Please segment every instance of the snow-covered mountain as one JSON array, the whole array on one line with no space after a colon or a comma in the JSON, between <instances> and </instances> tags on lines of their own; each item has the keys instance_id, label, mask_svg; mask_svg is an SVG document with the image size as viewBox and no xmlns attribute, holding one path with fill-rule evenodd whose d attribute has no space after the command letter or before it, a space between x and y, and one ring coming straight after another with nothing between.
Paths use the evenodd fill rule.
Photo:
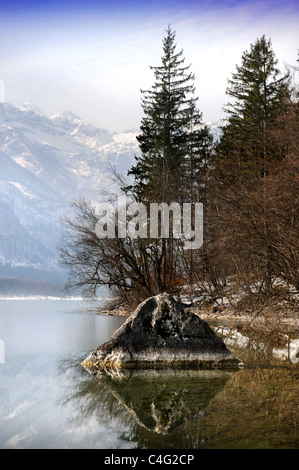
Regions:
<instances>
[{"instance_id":1,"label":"snow-covered mountain","mask_svg":"<svg viewBox=\"0 0 299 470\"><path fill-rule=\"evenodd\" d=\"M128 170L135 162L134 157L139 151L136 136L139 130L135 129L114 135L107 130L98 128L84 121L72 113L67 111L48 116L30 102L21 107L6 103L0 103L0 292L13 285L15 289L23 289L24 284L18 285L20 279L28 281L59 282L65 277L59 265L57 248L62 228L60 219L68 212L71 200L83 196L87 199L99 201L103 198L103 190L113 192L117 191L110 168L114 167L117 173L126 176ZM219 128L218 123L208 123L214 136L218 138Z\"/></svg>"},{"instance_id":2,"label":"snow-covered mountain","mask_svg":"<svg viewBox=\"0 0 299 470\"><path fill-rule=\"evenodd\" d=\"M221 127L225 127L223 126L227 125L227 121L223 119L223 120L207 122L206 125L208 126L211 133L215 142L219 141L220 137L221 137L222 133Z\"/></svg>"},{"instance_id":3,"label":"snow-covered mountain","mask_svg":"<svg viewBox=\"0 0 299 470\"><path fill-rule=\"evenodd\" d=\"M62 112L49 117L29 102L22 107L0 102L0 280L7 277L51 281L62 278L57 257L57 245L61 231L60 217L67 212L71 200L80 196L97 201L102 197L101 190L113 190L112 174L109 168L112 164L119 173L125 174L133 163L135 155L138 151L136 136L137 130L114 134L85 122L70 112Z\"/></svg>"}]
</instances>

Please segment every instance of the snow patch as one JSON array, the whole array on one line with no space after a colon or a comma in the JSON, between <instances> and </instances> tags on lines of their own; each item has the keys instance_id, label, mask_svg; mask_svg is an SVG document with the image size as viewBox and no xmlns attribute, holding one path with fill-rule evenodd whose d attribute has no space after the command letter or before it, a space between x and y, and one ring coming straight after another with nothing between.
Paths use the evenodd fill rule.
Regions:
<instances>
[{"instance_id":1,"label":"snow patch","mask_svg":"<svg viewBox=\"0 0 299 470\"><path fill-rule=\"evenodd\" d=\"M15 186L24 196L28 197L31 199L37 199L37 196L34 194L27 188L21 184L16 182L9 181L8 183L11 185Z\"/></svg>"}]
</instances>

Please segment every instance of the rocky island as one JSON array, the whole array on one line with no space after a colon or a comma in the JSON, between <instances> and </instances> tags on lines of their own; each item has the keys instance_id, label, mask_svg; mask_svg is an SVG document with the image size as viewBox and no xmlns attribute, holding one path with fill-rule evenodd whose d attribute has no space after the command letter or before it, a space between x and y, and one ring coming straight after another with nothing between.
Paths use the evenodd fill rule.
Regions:
<instances>
[{"instance_id":1,"label":"rocky island","mask_svg":"<svg viewBox=\"0 0 299 470\"><path fill-rule=\"evenodd\" d=\"M184 308L182 303L169 294L164 293L150 298L140 304L120 328L113 334L109 340L94 350L82 363L83 367L91 372L93 368L109 371L117 370L122 368L131 369L165 368L170 367L186 369L207 369L216 368L235 369L243 366L242 362L229 351L221 338L216 335L206 321L202 320L199 316Z\"/></svg>"}]
</instances>

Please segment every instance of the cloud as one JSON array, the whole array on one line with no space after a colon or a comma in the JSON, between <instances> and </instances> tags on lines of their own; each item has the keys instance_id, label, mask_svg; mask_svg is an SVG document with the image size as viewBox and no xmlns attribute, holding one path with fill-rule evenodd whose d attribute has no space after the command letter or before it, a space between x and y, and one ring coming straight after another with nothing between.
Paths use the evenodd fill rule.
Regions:
<instances>
[{"instance_id":1,"label":"cloud","mask_svg":"<svg viewBox=\"0 0 299 470\"><path fill-rule=\"evenodd\" d=\"M178 49L183 49L186 60L196 75L196 87L200 107L206 120L216 120L223 116L222 107L226 99L225 94L227 80L240 62L243 51L262 34L272 38L274 51L282 63L296 63L298 45L298 29L299 9L296 1L210 1L188 0L182 2L168 0L107 2L102 1L48 2L32 1L20 3L18 8L4 10L0 26L2 38L0 45L0 77L5 83L7 100L19 105L28 100L35 103L45 111L50 113L65 109L69 109L97 125L114 130L121 130L139 124L142 112L140 105L140 90L152 86L154 78L149 65L159 65L162 52L162 39L169 23L177 33Z\"/></svg>"}]
</instances>

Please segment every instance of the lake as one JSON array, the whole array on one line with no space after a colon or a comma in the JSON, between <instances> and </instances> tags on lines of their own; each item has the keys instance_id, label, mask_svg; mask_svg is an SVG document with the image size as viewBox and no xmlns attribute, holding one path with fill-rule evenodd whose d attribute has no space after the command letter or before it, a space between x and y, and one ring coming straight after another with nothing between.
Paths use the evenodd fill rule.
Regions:
<instances>
[{"instance_id":1,"label":"lake","mask_svg":"<svg viewBox=\"0 0 299 470\"><path fill-rule=\"evenodd\" d=\"M144 371L124 373L114 378L105 374L94 378L80 364L93 349L108 339L124 320L120 317L96 315L87 303L81 300L41 299L21 300L0 300L0 449L257 449L290 449L299 447L299 337L285 337L264 342L259 339L246 337L232 327L214 325L215 331L224 338L228 346L247 366L237 371Z\"/></svg>"}]
</instances>

